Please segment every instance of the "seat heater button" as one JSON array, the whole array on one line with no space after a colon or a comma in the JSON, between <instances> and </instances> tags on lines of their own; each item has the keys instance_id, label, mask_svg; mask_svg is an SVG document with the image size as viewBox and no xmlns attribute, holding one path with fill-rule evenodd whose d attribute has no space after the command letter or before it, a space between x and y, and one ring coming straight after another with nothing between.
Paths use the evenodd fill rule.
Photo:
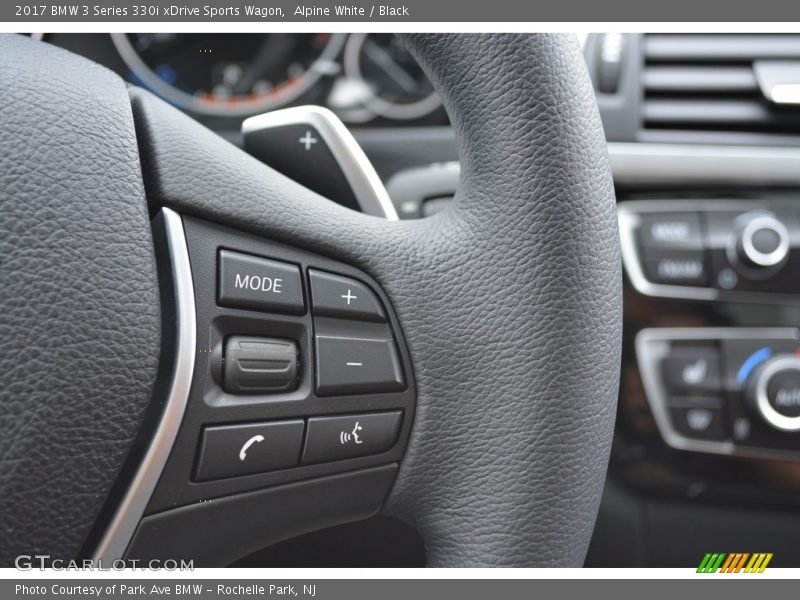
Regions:
<instances>
[{"instance_id":1,"label":"seat heater button","mask_svg":"<svg viewBox=\"0 0 800 600\"><path fill-rule=\"evenodd\" d=\"M301 276L299 266L234 252L222 249L219 253L218 291L218 301L221 306L294 314L304 314L304 306Z\"/></svg>"},{"instance_id":2,"label":"seat heater button","mask_svg":"<svg viewBox=\"0 0 800 600\"><path fill-rule=\"evenodd\" d=\"M304 424L302 420L293 420L252 424L205 427L203 434L195 480L210 480L269 471L293 467L298 464L303 435Z\"/></svg>"},{"instance_id":3,"label":"seat heater button","mask_svg":"<svg viewBox=\"0 0 800 600\"><path fill-rule=\"evenodd\" d=\"M402 370L393 340L337 337L317 335L315 339L316 351L316 387L318 395L338 395L389 392L403 390L405 386Z\"/></svg>"},{"instance_id":4,"label":"seat heater button","mask_svg":"<svg viewBox=\"0 0 800 600\"><path fill-rule=\"evenodd\" d=\"M376 454L389 450L396 442L400 428L402 412L398 411L393 412L310 418L308 424L308 431L302 460L303 464L310 464Z\"/></svg>"},{"instance_id":5,"label":"seat heater button","mask_svg":"<svg viewBox=\"0 0 800 600\"><path fill-rule=\"evenodd\" d=\"M358 281L341 276L314 270L309 270L311 289L311 302L314 315L360 320L378 321L382 322L386 320L385 314L380 302L373 292L365 285Z\"/></svg>"},{"instance_id":6,"label":"seat heater button","mask_svg":"<svg viewBox=\"0 0 800 600\"><path fill-rule=\"evenodd\" d=\"M670 391L677 394L682 394L702 392L720 392L722 385L718 352L712 348L695 347L673 348L670 355L663 359L662 367L665 384Z\"/></svg>"}]
</instances>

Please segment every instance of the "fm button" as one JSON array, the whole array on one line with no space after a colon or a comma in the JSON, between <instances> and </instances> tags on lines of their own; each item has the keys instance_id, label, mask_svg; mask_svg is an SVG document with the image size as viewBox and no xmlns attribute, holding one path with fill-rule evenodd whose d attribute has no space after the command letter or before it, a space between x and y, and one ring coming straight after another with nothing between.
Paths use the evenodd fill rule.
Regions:
<instances>
[{"instance_id":1,"label":"fm button","mask_svg":"<svg viewBox=\"0 0 800 600\"><path fill-rule=\"evenodd\" d=\"M263 258L247 255L222 249L219 253L218 301L221 306L293 314L304 314L304 306L301 275L298 266Z\"/></svg>"}]
</instances>

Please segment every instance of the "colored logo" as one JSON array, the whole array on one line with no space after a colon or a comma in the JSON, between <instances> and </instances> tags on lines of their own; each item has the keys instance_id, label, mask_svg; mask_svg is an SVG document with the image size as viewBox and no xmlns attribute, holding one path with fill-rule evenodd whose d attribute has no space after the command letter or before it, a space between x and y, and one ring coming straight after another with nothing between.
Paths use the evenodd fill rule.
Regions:
<instances>
[{"instance_id":1,"label":"colored logo","mask_svg":"<svg viewBox=\"0 0 800 600\"><path fill-rule=\"evenodd\" d=\"M697 569L696 573L763 573L773 557L773 553L706 553Z\"/></svg>"}]
</instances>

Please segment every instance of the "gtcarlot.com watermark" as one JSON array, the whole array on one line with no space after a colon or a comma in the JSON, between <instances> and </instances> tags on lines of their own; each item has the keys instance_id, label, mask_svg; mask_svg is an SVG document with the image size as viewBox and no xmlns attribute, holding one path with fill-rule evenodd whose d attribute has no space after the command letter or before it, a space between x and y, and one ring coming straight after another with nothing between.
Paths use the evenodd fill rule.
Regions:
<instances>
[{"instance_id":1,"label":"gtcarlot.com watermark","mask_svg":"<svg viewBox=\"0 0 800 600\"><path fill-rule=\"evenodd\" d=\"M45 554L33 554L31 555L20 555L15 558L14 565L17 570L25 571L38 570L73 571L122 571L127 570L158 571L194 571L194 560L162 559L143 560L133 559L118 559L108 562L93 559L69 560L55 558Z\"/></svg>"}]
</instances>

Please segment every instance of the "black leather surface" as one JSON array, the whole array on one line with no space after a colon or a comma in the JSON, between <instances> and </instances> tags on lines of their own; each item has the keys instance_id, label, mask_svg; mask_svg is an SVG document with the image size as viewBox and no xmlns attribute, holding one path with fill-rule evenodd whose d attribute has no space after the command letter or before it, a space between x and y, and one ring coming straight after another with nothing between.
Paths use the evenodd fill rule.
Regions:
<instances>
[{"instance_id":1,"label":"black leather surface","mask_svg":"<svg viewBox=\"0 0 800 600\"><path fill-rule=\"evenodd\" d=\"M160 325L157 284L151 237L128 95L123 82L110 71L63 51L11 34L0 36L0 392L0 565L11 566L17 554L47 554L68 559L77 556L131 445L150 395L158 361Z\"/></svg>"},{"instance_id":2,"label":"black leather surface","mask_svg":"<svg viewBox=\"0 0 800 600\"><path fill-rule=\"evenodd\" d=\"M145 92L132 90L151 202L330 255L367 271L383 285L393 301L408 340L418 386L418 409L410 445L385 510L414 524L426 540L429 562L436 566L503 565L514 566L581 565L591 533L606 471L618 386L621 321L621 281L614 199L600 119L578 44L570 35L417 35L407 38L443 96L459 139L463 181L454 206L433 218L416 222L385 222L340 208L276 174Z\"/></svg>"}]
</instances>

